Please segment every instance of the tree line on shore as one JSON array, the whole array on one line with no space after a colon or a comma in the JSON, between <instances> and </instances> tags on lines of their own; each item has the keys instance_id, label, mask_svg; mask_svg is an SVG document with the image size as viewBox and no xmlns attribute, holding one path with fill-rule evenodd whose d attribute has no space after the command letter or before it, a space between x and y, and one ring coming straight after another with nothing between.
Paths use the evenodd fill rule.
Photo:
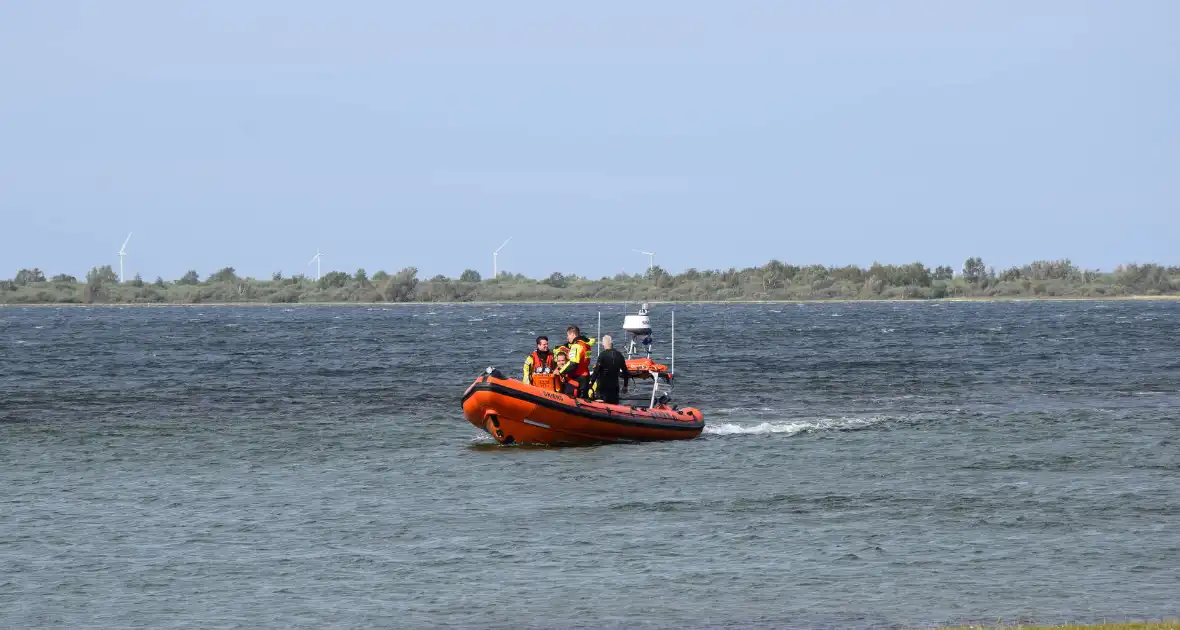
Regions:
<instances>
[{"instance_id":1,"label":"tree line on shore","mask_svg":"<svg viewBox=\"0 0 1180 630\"><path fill-rule=\"evenodd\" d=\"M440 275L421 280L415 267L408 267L391 274L381 270L369 276L363 268L351 273L332 271L315 280L302 274L287 277L276 271L269 280L238 276L233 267L226 267L202 279L195 269L178 279L146 281L138 275L123 283L109 265L93 267L82 280L66 273L48 277L38 268L20 269L13 279L0 281L0 303L18 304L71 303L178 303L263 302L267 303L533 301L601 300L702 301L859 299L931 299L969 297L1083 297L1154 296L1180 294L1180 267L1154 264L1127 264L1107 272L1083 269L1066 260L1039 261L999 271L973 256L957 271L946 265L931 269L922 264L854 266L791 265L775 260L759 267L722 270L689 270L673 275L656 266L644 273L591 279L555 272L543 280L503 271L496 278L483 279L476 270L466 270L456 279Z\"/></svg>"}]
</instances>

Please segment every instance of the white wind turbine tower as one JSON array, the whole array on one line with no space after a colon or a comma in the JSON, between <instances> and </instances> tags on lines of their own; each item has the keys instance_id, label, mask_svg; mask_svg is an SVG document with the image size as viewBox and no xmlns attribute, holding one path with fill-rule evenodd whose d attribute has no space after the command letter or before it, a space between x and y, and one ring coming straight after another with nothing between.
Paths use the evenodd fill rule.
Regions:
<instances>
[{"instance_id":1,"label":"white wind turbine tower","mask_svg":"<svg viewBox=\"0 0 1180 630\"><path fill-rule=\"evenodd\" d=\"M654 253L650 252L633 249L634 252L649 256L649 272L654 268Z\"/></svg>"},{"instance_id":2,"label":"white wind turbine tower","mask_svg":"<svg viewBox=\"0 0 1180 630\"><path fill-rule=\"evenodd\" d=\"M498 277L498 254L507 244L511 239L511 237L505 241L498 249L493 252L493 270L492 279Z\"/></svg>"},{"instance_id":3,"label":"white wind turbine tower","mask_svg":"<svg viewBox=\"0 0 1180 630\"><path fill-rule=\"evenodd\" d=\"M309 261L308 265L315 261L317 268L317 273L316 280L318 281L320 278L320 272L321 264L320 266L321 258L321 254L319 249L317 247L317 252L315 256Z\"/></svg>"},{"instance_id":4,"label":"white wind turbine tower","mask_svg":"<svg viewBox=\"0 0 1180 630\"><path fill-rule=\"evenodd\" d=\"M124 282L124 258L126 254L125 248L131 237L132 233L130 231L126 239L118 253L120 260L120 267L119 282L122 283Z\"/></svg>"}]
</instances>

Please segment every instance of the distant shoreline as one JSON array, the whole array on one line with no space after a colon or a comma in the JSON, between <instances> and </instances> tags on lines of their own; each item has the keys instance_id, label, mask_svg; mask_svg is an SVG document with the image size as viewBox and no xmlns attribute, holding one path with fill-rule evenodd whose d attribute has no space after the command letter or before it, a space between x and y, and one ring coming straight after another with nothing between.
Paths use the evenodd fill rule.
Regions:
<instances>
[{"instance_id":1,"label":"distant shoreline","mask_svg":"<svg viewBox=\"0 0 1180 630\"><path fill-rule=\"evenodd\" d=\"M417 267L406 267L391 275L382 270L369 276L363 268L351 274L333 271L313 279L301 274L287 277L276 271L269 280L239 276L233 267L225 267L204 278L193 269L171 282L159 277L148 283L137 274L129 282L107 265L92 268L83 279L67 274L48 276L38 268L20 269L11 280L0 280L0 302L10 305L255 305L369 306L379 304L620 304L640 300L655 304L790 304L924 301L980 301L1101 299L1161 299L1180 295L1180 266L1162 266L1154 263L1121 265L1111 272L1081 269L1068 260L1040 261L999 271L985 265L979 257L967 258L960 273L946 265L930 268L922 264L854 266L788 265L776 260L757 267L704 270L689 269L675 276L654 265L645 274L618 274L596 280L555 272L542 280L505 272L486 280L469 268L456 279L441 275L419 279Z\"/></svg>"},{"instance_id":2,"label":"distant shoreline","mask_svg":"<svg viewBox=\"0 0 1180 630\"><path fill-rule=\"evenodd\" d=\"M56 302L0 303L0 308L103 308L230 307L294 308L319 307L349 307L454 306L530 305L583 305L606 304L693 305L811 304L888 303L915 303L920 304L958 302L1089 302L1134 301L1180 301L1180 295L1125 295L1080 297L1060 296L992 296L899 299L895 298L867 299L847 298L784 300L703 300L695 301L627 300L519 300L443 302L439 301L377 302L346 301L338 302L301 302L279 303L258 301L185 303L181 302L105 302L83 303Z\"/></svg>"}]
</instances>

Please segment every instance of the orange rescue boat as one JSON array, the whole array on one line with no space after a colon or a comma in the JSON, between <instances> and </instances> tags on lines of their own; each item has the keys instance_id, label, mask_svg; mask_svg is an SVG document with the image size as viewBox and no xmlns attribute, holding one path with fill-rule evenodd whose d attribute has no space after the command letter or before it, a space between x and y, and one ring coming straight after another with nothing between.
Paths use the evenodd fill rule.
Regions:
<instances>
[{"instance_id":1,"label":"orange rescue boat","mask_svg":"<svg viewBox=\"0 0 1180 630\"><path fill-rule=\"evenodd\" d=\"M501 444L578 445L694 439L702 433L705 424L702 412L694 407L679 408L669 402L674 374L667 366L654 362L650 356L650 328L647 322L647 305L643 304L639 315L626 315L623 328L633 335L627 355L627 366L636 382L652 379L651 395L626 399L640 404L608 404L602 401L574 398L558 391L556 378L551 374L538 373L531 376L531 384L507 377L491 366L467 388L462 397L464 416L474 426L485 431ZM632 359L640 336L649 356Z\"/></svg>"}]
</instances>

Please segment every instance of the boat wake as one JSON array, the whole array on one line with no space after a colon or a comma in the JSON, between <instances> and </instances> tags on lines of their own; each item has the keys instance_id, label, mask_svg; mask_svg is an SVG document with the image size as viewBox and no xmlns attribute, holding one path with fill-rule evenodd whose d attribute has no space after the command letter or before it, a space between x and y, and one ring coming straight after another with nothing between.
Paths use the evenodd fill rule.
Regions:
<instances>
[{"instance_id":1,"label":"boat wake","mask_svg":"<svg viewBox=\"0 0 1180 630\"><path fill-rule=\"evenodd\" d=\"M870 428L889 421L887 417L845 417L841 418L823 418L808 420L776 421L765 421L755 424L743 424L728 422L705 425L703 433L707 435L725 436L740 435L783 435L787 436L820 431L849 431Z\"/></svg>"}]
</instances>

